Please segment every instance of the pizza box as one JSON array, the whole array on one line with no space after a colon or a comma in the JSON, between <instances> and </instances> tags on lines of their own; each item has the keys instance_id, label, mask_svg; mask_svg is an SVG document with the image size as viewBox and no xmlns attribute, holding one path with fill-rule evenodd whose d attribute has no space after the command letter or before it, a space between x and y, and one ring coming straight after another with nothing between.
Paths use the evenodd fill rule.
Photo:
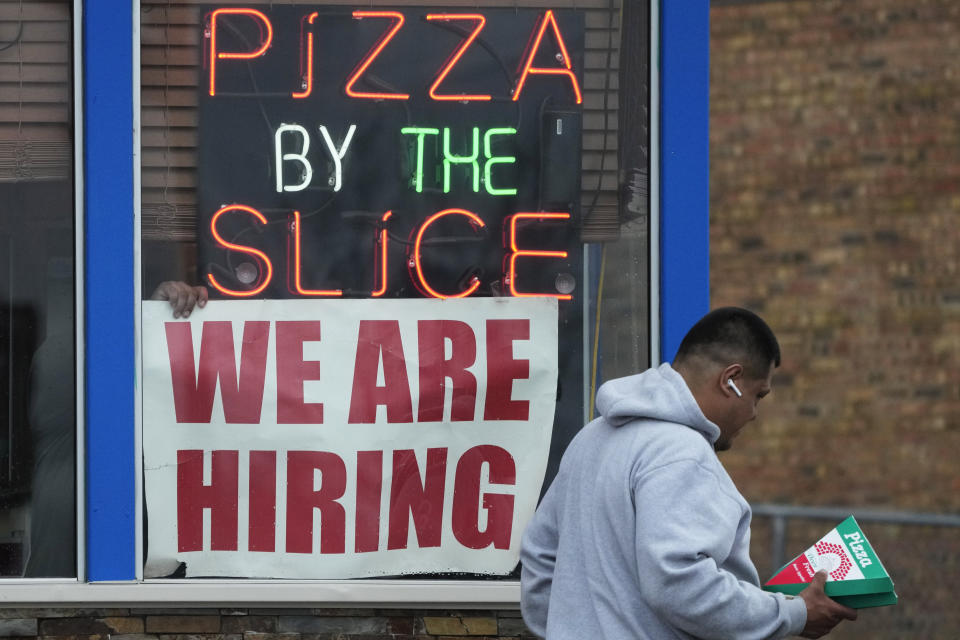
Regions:
<instances>
[{"instance_id":1,"label":"pizza box","mask_svg":"<svg viewBox=\"0 0 960 640\"><path fill-rule=\"evenodd\" d=\"M852 608L863 608L896 604L897 600L892 580L853 516L850 516L825 535L815 544L781 568L762 586L766 590L795 595L807 587L816 572L821 569L829 571L824 593L839 602Z\"/></svg>"},{"instance_id":2,"label":"pizza box","mask_svg":"<svg viewBox=\"0 0 960 640\"><path fill-rule=\"evenodd\" d=\"M856 609L893 605L897 604L898 600L897 594L893 591L889 591L882 593L873 593L844 596L835 596L831 598L839 603L851 608Z\"/></svg>"}]
</instances>

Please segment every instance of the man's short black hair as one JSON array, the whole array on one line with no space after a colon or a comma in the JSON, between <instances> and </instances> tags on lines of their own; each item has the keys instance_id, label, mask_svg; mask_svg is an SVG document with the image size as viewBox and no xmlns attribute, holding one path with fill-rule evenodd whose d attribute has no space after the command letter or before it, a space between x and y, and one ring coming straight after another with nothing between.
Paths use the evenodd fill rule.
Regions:
<instances>
[{"instance_id":1,"label":"man's short black hair","mask_svg":"<svg viewBox=\"0 0 960 640\"><path fill-rule=\"evenodd\" d=\"M760 378L767 376L772 362L774 367L780 366L780 348L774 333L764 320L749 310L737 307L722 307L709 312L690 329L680 344L675 361L680 362L693 357L703 357L723 366L735 363L743 364L747 377Z\"/></svg>"}]
</instances>

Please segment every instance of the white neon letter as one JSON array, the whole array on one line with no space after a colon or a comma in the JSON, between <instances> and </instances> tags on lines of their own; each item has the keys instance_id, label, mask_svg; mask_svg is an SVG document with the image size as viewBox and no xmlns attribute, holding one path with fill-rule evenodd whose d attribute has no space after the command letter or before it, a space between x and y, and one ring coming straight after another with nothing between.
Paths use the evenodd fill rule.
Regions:
<instances>
[{"instance_id":1,"label":"white neon letter","mask_svg":"<svg viewBox=\"0 0 960 640\"><path fill-rule=\"evenodd\" d=\"M284 191L299 191L305 189L309 184L312 178L312 166L306 157L309 147L309 137L305 128L297 124L281 124L275 133L276 190L278 193ZM294 160L300 162L304 170L303 182L297 185L283 185L283 161ZM301 137L302 149L300 153L282 153L282 135L286 132L297 132Z\"/></svg>"},{"instance_id":2,"label":"white neon letter","mask_svg":"<svg viewBox=\"0 0 960 640\"><path fill-rule=\"evenodd\" d=\"M342 167L341 160L345 156L356 129L356 124L351 124L340 149L338 150L324 125L320 125L319 129L334 163L335 169L335 174L334 191L337 192L342 188Z\"/></svg>"}]
</instances>

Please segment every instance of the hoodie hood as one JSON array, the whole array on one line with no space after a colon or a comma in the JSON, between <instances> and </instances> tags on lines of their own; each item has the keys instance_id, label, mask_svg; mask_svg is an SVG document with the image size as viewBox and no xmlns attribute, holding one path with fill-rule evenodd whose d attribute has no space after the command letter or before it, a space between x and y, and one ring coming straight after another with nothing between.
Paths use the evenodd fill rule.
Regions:
<instances>
[{"instance_id":1,"label":"hoodie hood","mask_svg":"<svg viewBox=\"0 0 960 640\"><path fill-rule=\"evenodd\" d=\"M597 409L606 421L614 426L620 426L632 421L643 419L670 422L685 425L701 433L711 444L715 443L721 433L719 427L705 417L685 381L667 362L642 373L609 381L602 385L597 394Z\"/></svg>"}]
</instances>

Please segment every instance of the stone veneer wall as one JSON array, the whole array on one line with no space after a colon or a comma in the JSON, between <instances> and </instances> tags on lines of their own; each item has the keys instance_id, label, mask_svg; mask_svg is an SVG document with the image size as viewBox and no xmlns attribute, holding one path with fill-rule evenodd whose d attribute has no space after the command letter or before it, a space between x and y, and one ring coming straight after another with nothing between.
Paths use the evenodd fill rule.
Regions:
<instances>
[{"instance_id":1,"label":"stone veneer wall","mask_svg":"<svg viewBox=\"0 0 960 640\"><path fill-rule=\"evenodd\" d=\"M0 638L41 638L48 640L413 640L530 638L517 611L407 611L384 609L278 609L274 608L222 609L0 609Z\"/></svg>"}]
</instances>

